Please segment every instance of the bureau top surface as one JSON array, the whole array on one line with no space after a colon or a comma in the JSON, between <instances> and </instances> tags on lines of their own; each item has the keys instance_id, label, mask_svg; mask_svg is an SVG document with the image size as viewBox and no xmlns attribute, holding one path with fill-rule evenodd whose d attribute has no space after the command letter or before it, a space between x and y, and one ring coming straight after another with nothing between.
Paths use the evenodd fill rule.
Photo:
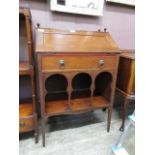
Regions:
<instances>
[{"instance_id":1,"label":"bureau top surface","mask_svg":"<svg viewBox=\"0 0 155 155\"><path fill-rule=\"evenodd\" d=\"M23 14L25 16L31 16L30 9L28 8L23 7L19 7L19 14Z\"/></svg>"},{"instance_id":2,"label":"bureau top surface","mask_svg":"<svg viewBox=\"0 0 155 155\"><path fill-rule=\"evenodd\" d=\"M50 29L38 28L40 29L36 29L36 34L35 51L38 52L96 52L115 53L120 53L120 51L117 45L108 32L98 32L78 31L67 31L54 29Z\"/></svg>"}]
</instances>

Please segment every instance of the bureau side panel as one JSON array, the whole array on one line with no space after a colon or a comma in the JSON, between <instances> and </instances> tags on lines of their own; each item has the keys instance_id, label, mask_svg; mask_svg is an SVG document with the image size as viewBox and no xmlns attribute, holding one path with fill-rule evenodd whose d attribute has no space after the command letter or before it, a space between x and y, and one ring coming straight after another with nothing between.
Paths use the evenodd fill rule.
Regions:
<instances>
[{"instance_id":1,"label":"bureau side panel","mask_svg":"<svg viewBox=\"0 0 155 155\"><path fill-rule=\"evenodd\" d=\"M118 88L127 93L128 85L130 77L131 60L131 59L120 57L118 72L117 81L117 88Z\"/></svg>"}]
</instances>

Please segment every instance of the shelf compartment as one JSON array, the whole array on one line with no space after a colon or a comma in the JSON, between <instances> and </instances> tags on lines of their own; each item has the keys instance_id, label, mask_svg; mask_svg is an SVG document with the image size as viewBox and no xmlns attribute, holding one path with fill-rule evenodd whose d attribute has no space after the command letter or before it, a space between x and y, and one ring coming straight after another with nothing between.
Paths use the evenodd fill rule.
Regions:
<instances>
[{"instance_id":1,"label":"shelf compartment","mask_svg":"<svg viewBox=\"0 0 155 155\"><path fill-rule=\"evenodd\" d=\"M33 95L32 91L31 78L29 75L24 75L26 76L19 76L19 99L20 103L27 103L32 102L32 93Z\"/></svg>"},{"instance_id":2,"label":"shelf compartment","mask_svg":"<svg viewBox=\"0 0 155 155\"><path fill-rule=\"evenodd\" d=\"M29 63L27 62L20 62L19 65L19 75L29 75L30 74L30 70Z\"/></svg>"},{"instance_id":3,"label":"shelf compartment","mask_svg":"<svg viewBox=\"0 0 155 155\"><path fill-rule=\"evenodd\" d=\"M109 102L110 100L110 98L112 90L111 87L112 89L111 85L113 80L112 75L111 73L107 72L102 72L98 74L95 80L95 85L94 96L104 96L104 98L108 100Z\"/></svg>"},{"instance_id":4,"label":"shelf compartment","mask_svg":"<svg viewBox=\"0 0 155 155\"><path fill-rule=\"evenodd\" d=\"M110 101L109 103L103 96L95 96L93 97L92 106L95 108L101 108L108 107L110 105Z\"/></svg>"},{"instance_id":5,"label":"shelf compartment","mask_svg":"<svg viewBox=\"0 0 155 155\"><path fill-rule=\"evenodd\" d=\"M84 90L80 89L82 90L73 90L71 94L71 99L76 99L85 98L89 98L91 95L91 90L89 89L82 89Z\"/></svg>"},{"instance_id":6,"label":"shelf compartment","mask_svg":"<svg viewBox=\"0 0 155 155\"><path fill-rule=\"evenodd\" d=\"M87 97L83 98L73 99L71 101L71 108L73 112L80 111L88 110L91 109L91 104L90 106L91 102L91 98L89 97L85 98Z\"/></svg>"},{"instance_id":7,"label":"shelf compartment","mask_svg":"<svg viewBox=\"0 0 155 155\"><path fill-rule=\"evenodd\" d=\"M58 101L62 100L60 101L64 100L68 100L68 93L66 91L61 93L56 92L54 93L55 92L49 93L45 96L45 100L46 102L51 101Z\"/></svg>"},{"instance_id":8,"label":"shelf compartment","mask_svg":"<svg viewBox=\"0 0 155 155\"><path fill-rule=\"evenodd\" d=\"M46 79L45 85L46 91L51 93L51 92L66 91L67 90L68 82L65 76L60 74L56 74L52 75Z\"/></svg>"},{"instance_id":9,"label":"shelf compartment","mask_svg":"<svg viewBox=\"0 0 155 155\"><path fill-rule=\"evenodd\" d=\"M91 103L91 99L92 98L88 97L77 99L72 99L71 102L70 106L71 106L69 109L68 100L51 101L46 101L46 104L45 111L47 115L47 116L56 115L65 114L69 114L73 112L79 112L95 109L99 109L104 108L109 106L110 104L104 97L100 96L97 96L93 97L93 103Z\"/></svg>"},{"instance_id":10,"label":"shelf compartment","mask_svg":"<svg viewBox=\"0 0 155 155\"><path fill-rule=\"evenodd\" d=\"M101 96L95 96L95 98L94 96L92 101L91 103L91 98L89 97L85 98L75 99L71 100L71 107L72 111L77 112L75 111L79 111L90 110L91 108L96 109L98 109L106 107L108 107L110 103L103 97Z\"/></svg>"},{"instance_id":11,"label":"shelf compartment","mask_svg":"<svg viewBox=\"0 0 155 155\"><path fill-rule=\"evenodd\" d=\"M28 24L28 25L30 24L26 22L26 19L24 14L19 14L19 60L22 61L29 61L29 53L30 55L29 51L27 41L28 43L28 38L27 38L29 31L28 33L28 29L26 25Z\"/></svg>"},{"instance_id":12,"label":"shelf compartment","mask_svg":"<svg viewBox=\"0 0 155 155\"><path fill-rule=\"evenodd\" d=\"M58 101L46 101L45 111L48 116L51 115L55 115L62 114L68 112L69 108L68 104L68 100L60 100Z\"/></svg>"},{"instance_id":13,"label":"shelf compartment","mask_svg":"<svg viewBox=\"0 0 155 155\"><path fill-rule=\"evenodd\" d=\"M72 87L74 90L89 89L91 85L92 81L91 76L87 73L79 73L75 75L72 81Z\"/></svg>"},{"instance_id":14,"label":"shelf compartment","mask_svg":"<svg viewBox=\"0 0 155 155\"><path fill-rule=\"evenodd\" d=\"M29 116L33 114L33 105L30 101L29 103L20 103L19 108L19 115L20 119L23 117Z\"/></svg>"}]
</instances>

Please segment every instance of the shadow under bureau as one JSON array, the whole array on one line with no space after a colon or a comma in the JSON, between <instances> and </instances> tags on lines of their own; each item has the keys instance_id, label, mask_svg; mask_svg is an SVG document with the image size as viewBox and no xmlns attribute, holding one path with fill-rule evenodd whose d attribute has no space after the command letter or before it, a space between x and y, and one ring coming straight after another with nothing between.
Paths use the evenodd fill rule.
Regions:
<instances>
[{"instance_id":1,"label":"shadow under bureau","mask_svg":"<svg viewBox=\"0 0 155 155\"><path fill-rule=\"evenodd\" d=\"M43 146L45 146L45 132L46 118L57 115L62 115L77 114L90 111L98 109L108 108L108 120L107 131L110 131L110 126L112 111L114 95L117 72L119 59L119 53L120 51L116 44L108 32L102 32L66 31L53 29L49 29L38 28L36 31L36 45L35 50L39 80L40 97L42 130Z\"/></svg>"}]
</instances>

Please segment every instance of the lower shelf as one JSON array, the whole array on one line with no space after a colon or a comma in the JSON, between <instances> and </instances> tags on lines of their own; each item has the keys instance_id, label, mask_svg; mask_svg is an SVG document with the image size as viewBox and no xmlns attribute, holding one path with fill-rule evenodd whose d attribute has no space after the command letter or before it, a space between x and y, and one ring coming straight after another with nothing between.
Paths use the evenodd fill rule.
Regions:
<instances>
[{"instance_id":1,"label":"lower shelf","mask_svg":"<svg viewBox=\"0 0 155 155\"><path fill-rule=\"evenodd\" d=\"M33 113L33 104L31 103L21 103L19 106L19 117L21 118L32 115Z\"/></svg>"},{"instance_id":2,"label":"lower shelf","mask_svg":"<svg viewBox=\"0 0 155 155\"><path fill-rule=\"evenodd\" d=\"M51 115L54 114L60 114L65 112L68 111L68 107L69 108L67 104L68 104L68 100L61 100L59 101L52 101L46 102L45 112L48 114L46 115L51 114Z\"/></svg>"},{"instance_id":3,"label":"lower shelf","mask_svg":"<svg viewBox=\"0 0 155 155\"><path fill-rule=\"evenodd\" d=\"M19 65L19 75L29 75L30 73L29 63L27 62L20 62Z\"/></svg>"},{"instance_id":4,"label":"lower shelf","mask_svg":"<svg viewBox=\"0 0 155 155\"><path fill-rule=\"evenodd\" d=\"M75 99L71 100L71 103L69 108L68 101L68 100L51 101L47 102L46 103L45 111L47 116L54 115L67 114L71 114L78 112L86 111L88 110L99 109L103 108L108 107L110 103L105 99L103 98L105 97L99 96L95 96L97 97L93 97L92 104L91 103L91 99L90 97L85 98Z\"/></svg>"},{"instance_id":5,"label":"lower shelf","mask_svg":"<svg viewBox=\"0 0 155 155\"><path fill-rule=\"evenodd\" d=\"M89 98L81 98L79 99L75 99L71 100L71 108L73 112L85 110L89 110L91 107L91 99Z\"/></svg>"},{"instance_id":6,"label":"lower shelf","mask_svg":"<svg viewBox=\"0 0 155 155\"><path fill-rule=\"evenodd\" d=\"M97 97L93 97L93 100L92 105L95 109L107 107L109 106L110 102L107 101L104 97L100 96L95 96Z\"/></svg>"}]
</instances>

